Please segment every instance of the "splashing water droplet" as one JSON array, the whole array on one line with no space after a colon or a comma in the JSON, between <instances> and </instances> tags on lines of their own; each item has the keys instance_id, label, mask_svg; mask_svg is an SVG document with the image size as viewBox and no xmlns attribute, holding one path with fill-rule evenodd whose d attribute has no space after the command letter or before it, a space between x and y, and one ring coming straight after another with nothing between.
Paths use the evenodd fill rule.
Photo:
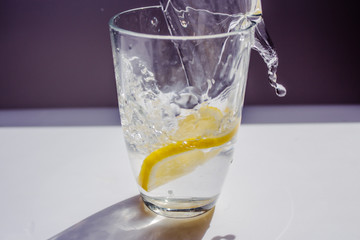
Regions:
<instances>
[{"instance_id":1,"label":"splashing water droplet","mask_svg":"<svg viewBox=\"0 0 360 240\"><path fill-rule=\"evenodd\" d=\"M276 89L276 94L280 97L284 97L286 94L286 89L283 85L279 84L277 84Z\"/></svg>"},{"instance_id":2,"label":"splashing water droplet","mask_svg":"<svg viewBox=\"0 0 360 240\"><path fill-rule=\"evenodd\" d=\"M273 46L273 44L267 31L263 19L256 25L255 37L255 41L253 47L253 49L257 51L263 59L266 64L268 68L268 73L270 84L275 90L277 96L282 97L286 96L286 88L281 84L277 83L277 74L276 74L278 66L278 57L276 52Z\"/></svg>"},{"instance_id":3,"label":"splashing water droplet","mask_svg":"<svg viewBox=\"0 0 360 240\"><path fill-rule=\"evenodd\" d=\"M188 22L184 20L181 20L180 22L183 27L186 28L188 26Z\"/></svg>"}]
</instances>

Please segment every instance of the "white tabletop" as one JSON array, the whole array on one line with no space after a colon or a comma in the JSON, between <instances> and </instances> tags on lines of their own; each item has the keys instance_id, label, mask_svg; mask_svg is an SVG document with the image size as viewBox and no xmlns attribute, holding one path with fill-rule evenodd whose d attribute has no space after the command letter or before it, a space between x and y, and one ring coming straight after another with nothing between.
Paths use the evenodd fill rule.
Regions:
<instances>
[{"instance_id":1,"label":"white tabletop","mask_svg":"<svg viewBox=\"0 0 360 240\"><path fill-rule=\"evenodd\" d=\"M140 202L134 179L131 173L120 126L112 125L116 120L102 120L106 126L89 121L87 126L80 126L81 121L71 126L71 122L65 122L67 126L58 126L61 121L57 120L31 120L32 112L39 115L39 111L0 111L0 193L0 239L4 240L73 239L99 240L138 239L158 239L261 240L265 239L300 240L338 239L355 240L360 238L360 106L340 107L289 107L282 108L261 107L245 109L244 113L250 115L240 129L234 160L225 183L221 196L214 211L197 218L186 220L177 220L160 217L145 211ZM64 110L42 110L42 116L62 116ZM278 113L266 123L266 114ZM274 123L279 120L287 118L289 123ZM95 111L99 114L106 114L113 111ZM251 116L255 116L253 122L263 122L251 125ZM89 110L84 110L87 118L92 114L87 115ZM280 118L280 113L287 117ZM13 118L19 119L14 123Z\"/></svg>"}]
</instances>

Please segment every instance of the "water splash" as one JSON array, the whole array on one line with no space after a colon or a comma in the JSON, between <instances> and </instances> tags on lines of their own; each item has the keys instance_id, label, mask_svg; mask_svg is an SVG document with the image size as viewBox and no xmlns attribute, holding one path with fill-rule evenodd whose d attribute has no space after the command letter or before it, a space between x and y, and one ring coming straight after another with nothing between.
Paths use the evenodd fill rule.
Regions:
<instances>
[{"instance_id":1,"label":"water splash","mask_svg":"<svg viewBox=\"0 0 360 240\"><path fill-rule=\"evenodd\" d=\"M254 50L258 52L263 59L267 66L270 85L275 89L277 96L282 97L286 96L286 88L281 84L277 83L277 70L279 61L278 58L277 53L274 48L273 43L268 33L267 32L265 24L263 19L262 19L257 23L255 33L255 41L253 47Z\"/></svg>"},{"instance_id":2,"label":"water splash","mask_svg":"<svg viewBox=\"0 0 360 240\"><path fill-rule=\"evenodd\" d=\"M279 61L278 57L266 28L262 15L261 3L260 0L250 1L224 1L219 5L218 0L203 2L196 0L179 1L169 0L160 0L161 5L171 34L176 35L186 35L211 34L212 30L217 31L219 27L225 29L224 33L248 28L251 24L255 24L255 36L252 48L259 53L266 64L268 69L268 76L270 84L275 90L277 96L282 97L286 96L286 88L281 84L277 83L277 72ZM198 19L193 18L200 14L203 19L206 18L206 23L213 23L212 25L208 24L210 32L200 32L204 27L198 27ZM191 75L184 63L183 68L188 80L191 86ZM250 7L251 11L246 13L237 12L245 9L249 9L249 2L255 5ZM185 56L178 50L182 62ZM192 7L193 6L201 6L200 8ZM187 18L186 22L183 18Z\"/></svg>"}]
</instances>

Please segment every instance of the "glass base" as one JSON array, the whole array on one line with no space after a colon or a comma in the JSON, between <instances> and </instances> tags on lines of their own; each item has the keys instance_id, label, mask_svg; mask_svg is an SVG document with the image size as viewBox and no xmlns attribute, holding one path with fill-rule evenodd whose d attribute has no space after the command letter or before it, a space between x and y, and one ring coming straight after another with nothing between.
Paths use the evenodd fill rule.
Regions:
<instances>
[{"instance_id":1,"label":"glass base","mask_svg":"<svg viewBox=\"0 0 360 240\"><path fill-rule=\"evenodd\" d=\"M166 198L152 198L145 195L141 194L143 200L145 204L149 209L155 213L166 217L175 218L189 218L193 217L198 216L207 212L212 209L215 205L217 198L218 197L214 197L209 199L178 199L170 198L172 199Z\"/></svg>"}]
</instances>

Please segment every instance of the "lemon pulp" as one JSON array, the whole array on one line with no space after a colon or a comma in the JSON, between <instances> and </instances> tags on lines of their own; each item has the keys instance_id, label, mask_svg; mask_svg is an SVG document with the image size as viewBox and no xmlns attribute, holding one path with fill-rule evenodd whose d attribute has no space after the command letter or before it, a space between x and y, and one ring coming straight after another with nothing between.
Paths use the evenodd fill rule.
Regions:
<instances>
[{"instance_id":1,"label":"lemon pulp","mask_svg":"<svg viewBox=\"0 0 360 240\"><path fill-rule=\"evenodd\" d=\"M150 191L160 186L191 172L197 167L218 154L220 149L214 149L210 151L204 151L204 149L212 148L220 146L231 140L237 131L239 121L232 125L234 127L221 131L222 122L225 117L221 111L215 107L203 106L196 113L189 115L183 119L179 120L178 129L171 138L172 142L150 153L143 161L138 179L139 185L146 191Z\"/></svg>"}]
</instances>

